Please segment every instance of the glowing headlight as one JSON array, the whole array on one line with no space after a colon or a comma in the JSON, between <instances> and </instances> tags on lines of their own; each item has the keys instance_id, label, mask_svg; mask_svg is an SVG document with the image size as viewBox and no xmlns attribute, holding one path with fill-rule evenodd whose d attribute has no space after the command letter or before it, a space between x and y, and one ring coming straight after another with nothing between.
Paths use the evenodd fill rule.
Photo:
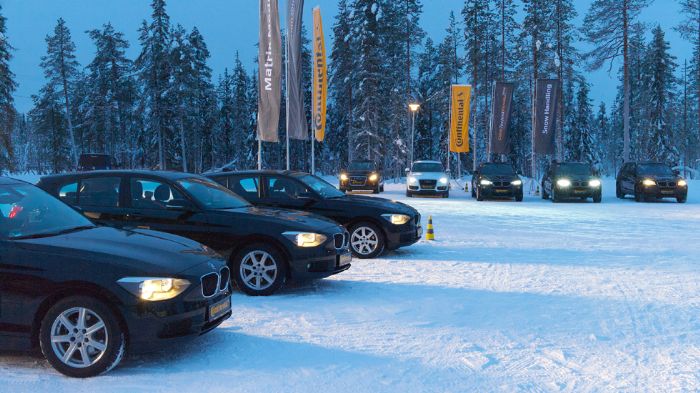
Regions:
<instances>
[{"instance_id":1,"label":"glowing headlight","mask_svg":"<svg viewBox=\"0 0 700 393\"><path fill-rule=\"evenodd\" d=\"M325 235L315 233L299 232L285 232L282 234L299 247L306 248L319 246L325 242L327 238Z\"/></svg>"},{"instance_id":2,"label":"glowing headlight","mask_svg":"<svg viewBox=\"0 0 700 393\"><path fill-rule=\"evenodd\" d=\"M340 176L340 179L343 181L347 181L348 179L348 175L344 173L343 172Z\"/></svg>"},{"instance_id":3,"label":"glowing headlight","mask_svg":"<svg viewBox=\"0 0 700 393\"><path fill-rule=\"evenodd\" d=\"M518 179L519 180L514 180L510 183L515 186L519 186L522 185L522 181Z\"/></svg>"},{"instance_id":4,"label":"glowing headlight","mask_svg":"<svg viewBox=\"0 0 700 393\"><path fill-rule=\"evenodd\" d=\"M596 188L601 186L601 181L597 179L593 179L589 181L589 186L592 187Z\"/></svg>"},{"instance_id":5,"label":"glowing headlight","mask_svg":"<svg viewBox=\"0 0 700 393\"><path fill-rule=\"evenodd\" d=\"M490 180L484 179L483 178L480 182L481 185L484 186L492 185L493 184Z\"/></svg>"},{"instance_id":6,"label":"glowing headlight","mask_svg":"<svg viewBox=\"0 0 700 393\"><path fill-rule=\"evenodd\" d=\"M687 186L687 181L683 179L682 179L678 181L677 184L679 187L683 187Z\"/></svg>"},{"instance_id":7,"label":"glowing headlight","mask_svg":"<svg viewBox=\"0 0 700 393\"><path fill-rule=\"evenodd\" d=\"M410 216L402 214L383 214L382 217L386 219L395 225L402 225L406 223L410 220Z\"/></svg>"},{"instance_id":8,"label":"glowing headlight","mask_svg":"<svg viewBox=\"0 0 700 393\"><path fill-rule=\"evenodd\" d=\"M411 176L409 177L408 178L408 184L413 185L417 184L418 182L417 178Z\"/></svg>"},{"instance_id":9,"label":"glowing headlight","mask_svg":"<svg viewBox=\"0 0 700 393\"><path fill-rule=\"evenodd\" d=\"M440 183L443 184L448 184L448 178L446 177L441 177L439 180Z\"/></svg>"},{"instance_id":10,"label":"glowing headlight","mask_svg":"<svg viewBox=\"0 0 700 393\"><path fill-rule=\"evenodd\" d=\"M643 185L646 186L655 186L656 184L656 182L654 180L650 179L644 179L642 182Z\"/></svg>"},{"instance_id":11,"label":"glowing headlight","mask_svg":"<svg viewBox=\"0 0 700 393\"><path fill-rule=\"evenodd\" d=\"M185 279L163 278L150 278L128 277L118 280L118 284L131 293L143 300L150 301L159 301L171 299L182 293L191 283Z\"/></svg>"},{"instance_id":12,"label":"glowing headlight","mask_svg":"<svg viewBox=\"0 0 700 393\"><path fill-rule=\"evenodd\" d=\"M374 182L378 180L378 175L376 174L371 174L369 177L369 181Z\"/></svg>"},{"instance_id":13,"label":"glowing headlight","mask_svg":"<svg viewBox=\"0 0 700 393\"><path fill-rule=\"evenodd\" d=\"M571 186L571 181L568 179L558 179L556 183L558 187L566 188Z\"/></svg>"}]
</instances>

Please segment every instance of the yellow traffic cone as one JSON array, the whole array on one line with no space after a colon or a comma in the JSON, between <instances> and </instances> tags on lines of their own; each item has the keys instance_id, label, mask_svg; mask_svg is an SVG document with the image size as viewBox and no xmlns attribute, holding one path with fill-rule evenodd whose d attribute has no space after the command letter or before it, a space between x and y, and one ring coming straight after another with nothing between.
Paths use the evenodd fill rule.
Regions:
<instances>
[{"instance_id":1,"label":"yellow traffic cone","mask_svg":"<svg viewBox=\"0 0 700 393\"><path fill-rule=\"evenodd\" d=\"M432 216L429 216L428 221L427 227L426 240L435 240L434 230L432 220Z\"/></svg>"}]
</instances>

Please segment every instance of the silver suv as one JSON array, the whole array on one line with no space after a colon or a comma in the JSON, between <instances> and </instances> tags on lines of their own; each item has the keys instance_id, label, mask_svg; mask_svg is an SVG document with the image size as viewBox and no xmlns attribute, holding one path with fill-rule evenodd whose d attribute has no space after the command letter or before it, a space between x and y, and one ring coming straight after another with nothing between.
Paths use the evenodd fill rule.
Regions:
<instances>
[{"instance_id":1,"label":"silver suv","mask_svg":"<svg viewBox=\"0 0 700 393\"><path fill-rule=\"evenodd\" d=\"M441 196L448 199L450 187L448 174L444 169L443 165L438 161L415 161L410 169L406 167L407 179L406 197L411 197L415 195L428 195Z\"/></svg>"}]
</instances>

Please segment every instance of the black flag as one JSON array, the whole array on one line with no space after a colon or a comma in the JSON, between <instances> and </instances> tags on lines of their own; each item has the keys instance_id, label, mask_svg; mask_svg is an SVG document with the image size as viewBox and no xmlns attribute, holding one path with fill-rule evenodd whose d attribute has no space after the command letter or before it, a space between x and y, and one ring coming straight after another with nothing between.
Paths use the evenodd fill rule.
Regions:
<instances>
[{"instance_id":1,"label":"black flag","mask_svg":"<svg viewBox=\"0 0 700 393\"><path fill-rule=\"evenodd\" d=\"M260 0L259 60L258 69L259 82L258 121L257 135L259 140L267 142L278 142L278 129L280 113L281 95L281 37L278 6L277 0Z\"/></svg>"},{"instance_id":2,"label":"black flag","mask_svg":"<svg viewBox=\"0 0 700 393\"><path fill-rule=\"evenodd\" d=\"M535 124L535 153L540 154L554 154L555 150L555 138L559 101L558 97L560 90L560 81L556 79L538 79L536 82L536 101Z\"/></svg>"},{"instance_id":3,"label":"black flag","mask_svg":"<svg viewBox=\"0 0 700 393\"><path fill-rule=\"evenodd\" d=\"M496 154L506 154L510 153L510 140L509 127L511 112L511 107L514 88L514 83L496 82L493 93L492 106L491 133L491 153Z\"/></svg>"},{"instance_id":4,"label":"black flag","mask_svg":"<svg viewBox=\"0 0 700 393\"><path fill-rule=\"evenodd\" d=\"M288 105L288 130L290 138L304 140L308 139L308 128L304 105L304 94L302 86L301 32L303 10L304 0L288 0L287 5L287 29L288 33L287 42L287 83Z\"/></svg>"}]
</instances>

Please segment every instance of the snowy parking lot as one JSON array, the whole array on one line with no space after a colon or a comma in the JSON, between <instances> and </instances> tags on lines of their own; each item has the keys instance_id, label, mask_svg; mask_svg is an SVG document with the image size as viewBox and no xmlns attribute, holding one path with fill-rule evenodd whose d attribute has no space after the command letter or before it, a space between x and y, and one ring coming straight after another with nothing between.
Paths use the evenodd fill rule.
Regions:
<instances>
[{"instance_id":1,"label":"snowy parking lot","mask_svg":"<svg viewBox=\"0 0 700 393\"><path fill-rule=\"evenodd\" d=\"M289 285L275 297L255 298L234 293L233 317L213 332L187 345L157 353L129 358L108 375L88 380L71 380L56 373L40 356L0 353L0 390L8 392L94 392L147 390L161 392L400 392L539 391L586 392L590 391L639 392L698 391L700 383L700 182L691 182L688 204L665 202L642 204L614 199L614 183L606 182L603 203L553 203L528 195L524 202L477 202L462 191L453 191L450 199L405 198L402 185L388 185L383 197L401 200L419 209L426 223L432 214L437 241L420 243L373 260L354 260L351 270L323 281Z\"/></svg>"}]
</instances>

